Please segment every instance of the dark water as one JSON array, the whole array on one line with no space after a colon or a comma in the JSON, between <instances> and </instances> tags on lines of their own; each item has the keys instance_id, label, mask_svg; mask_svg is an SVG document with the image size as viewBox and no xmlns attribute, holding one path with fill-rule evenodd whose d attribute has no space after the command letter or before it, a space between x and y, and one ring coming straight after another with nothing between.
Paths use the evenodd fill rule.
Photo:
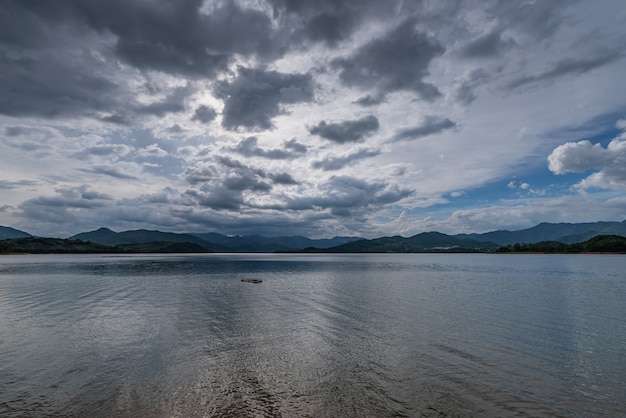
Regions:
<instances>
[{"instance_id":1,"label":"dark water","mask_svg":"<svg viewBox=\"0 0 626 418\"><path fill-rule=\"evenodd\" d=\"M59 416L391 417L496 416L626 416L626 257L607 255L203 255L111 257L103 256L0 256L0 417ZM259 285L240 281L252 278L264 280Z\"/></svg>"}]
</instances>

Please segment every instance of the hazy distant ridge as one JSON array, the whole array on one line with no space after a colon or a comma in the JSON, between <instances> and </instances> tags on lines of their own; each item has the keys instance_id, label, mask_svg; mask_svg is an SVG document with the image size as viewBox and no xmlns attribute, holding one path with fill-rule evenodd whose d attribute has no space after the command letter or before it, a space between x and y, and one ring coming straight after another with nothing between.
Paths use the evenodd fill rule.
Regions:
<instances>
[{"instance_id":1,"label":"hazy distant ridge","mask_svg":"<svg viewBox=\"0 0 626 418\"><path fill-rule=\"evenodd\" d=\"M145 229L117 232L104 228L75 235L69 239L108 245L145 244L155 242L192 243L208 251L221 252L261 252L290 251L308 249L331 250L335 252L403 252L481 250L489 250L501 246L522 243L530 244L548 241L556 241L566 244L579 243L600 235L616 235L626 237L626 221L618 222L572 223L542 223L527 229L515 231L502 230L479 234L465 234L449 235L436 232L426 232L406 238L398 236L377 238L368 240L354 237L335 237L331 239L310 239L302 236L266 237L258 235L242 236L228 236L217 233L176 233ZM0 226L0 240L30 237L28 233L13 228Z\"/></svg>"},{"instance_id":2,"label":"hazy distant ridge","mask_svg":"<svg viewBox=\"0 0 626 418\"><path fill-rule=\"evenodd\" d=\"M199 245L207 250L218 252L268 252L292 250L313 246L320 248L326 248L342 244L359 238L341 237L316 240L303 237L276 237L270 238L256 235L248 236L227 236L216 233L181 234L144 229L120 232L115 232L107 228L101 228L97 230L74 235L69 239L78 239L107 245L136 244L159 241L164 242L189 242Z\"/></svg>"},{"instance_id":3,"label":"hazy distant ridge","mask_svg":"<svg viewBox=\"0 0 626 418\"><path fill-rule=\"evenodd\" d=\"M527 229L516 231L512 231L502 230L479 234L459 234L454 236L458 237L493 242L502 245L506 245L518 243L536 243L544 241L556 241L569 244L585 241L599 235L615 235L626 236L626 221L620 222L569 223L542 223Z\"/></svg>"},{"instance_id":4,"label":"hazy distant ridge","mask_svg":"<svg viewBox=\"0 0 626 418\"><path fill-rule=\"evenodd\" d=\"M353 237L336 237L329 239L312 239L300 236L272 237L266 237L258 235L244 236L226 236L216 233L207 233L203 234L192 234L208 242L224 245L236 250L244 252L253 251L262 251L266 252L283 251L312 247L321 248L329 248L360 239Z\"/></svg>"},{"instance_id":5,"label":"hazy distant ridge","mask_svg":"<svg viewBox=\"0 0 626 418\"><path fill-rule=\"evenodd\" d=\"M71 237L68 239L87 241L112 246L124 244L140 244L152 242L183 242L194 243L207 250L220 252L229 251L233 249L222 245L210 243L195 236L190 234L182 234L143 229L137 230L119 232L115 232L107 228L101 228L97 230L78 234Z\"/></svg>"}]
</instances>

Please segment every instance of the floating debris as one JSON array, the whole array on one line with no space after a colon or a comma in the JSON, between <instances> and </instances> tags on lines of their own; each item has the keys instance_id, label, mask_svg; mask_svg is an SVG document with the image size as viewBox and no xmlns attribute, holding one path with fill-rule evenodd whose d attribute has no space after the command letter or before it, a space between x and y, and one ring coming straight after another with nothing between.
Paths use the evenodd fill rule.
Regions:
<instances>
[{"instance_id":1,"label":"floating debris","mask_svg":"<svg viewBox=\"0 0 626 418\"><path fill-rule=\"evenodd\" d=\"M242 282L251 283L262 283L262 280L258 279L241 279Z\"/></svg>"}]
</instances>

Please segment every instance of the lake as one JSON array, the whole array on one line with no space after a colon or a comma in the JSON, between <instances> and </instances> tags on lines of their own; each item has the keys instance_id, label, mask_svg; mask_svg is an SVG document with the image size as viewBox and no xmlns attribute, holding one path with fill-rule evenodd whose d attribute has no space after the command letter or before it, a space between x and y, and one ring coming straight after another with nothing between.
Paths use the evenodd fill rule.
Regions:
<instances>
[{"instance_id":1,"label":"lake","mask_svg":"<svg viewBox=\"0 0 626 418\"><path fill-rule=\"evenodd\" d=\"M531 416L626 417L626 255L367 254L202 254L194 255L15 255L0 257L0 417L48 416L135 417L436 417ZM241 281L258 278L262 283Z\"/></svg>"}]
</instances>

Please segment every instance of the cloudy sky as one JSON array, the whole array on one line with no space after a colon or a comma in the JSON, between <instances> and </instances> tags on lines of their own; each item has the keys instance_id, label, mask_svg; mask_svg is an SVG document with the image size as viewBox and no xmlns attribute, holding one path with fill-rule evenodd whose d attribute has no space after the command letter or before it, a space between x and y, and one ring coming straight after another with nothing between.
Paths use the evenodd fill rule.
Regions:
<instances>
[{"instance_id":1,"label":"cloudy sky","mask_svg":"<svg viewBox=\"0 0 626 418\"><path fill-rule=\"evenodd\" d=\"M311 237L409 235L432 230L453 233L527 228L541 222L620 221L626 219L626 7L624 0L455 1L451 0L205 0L3 0L0 9L0 224L40 235L61 237L105 226L118 231L143 228L177 232L218 232L227 234L304 235Z\"/></svg>"}]
</instances>

